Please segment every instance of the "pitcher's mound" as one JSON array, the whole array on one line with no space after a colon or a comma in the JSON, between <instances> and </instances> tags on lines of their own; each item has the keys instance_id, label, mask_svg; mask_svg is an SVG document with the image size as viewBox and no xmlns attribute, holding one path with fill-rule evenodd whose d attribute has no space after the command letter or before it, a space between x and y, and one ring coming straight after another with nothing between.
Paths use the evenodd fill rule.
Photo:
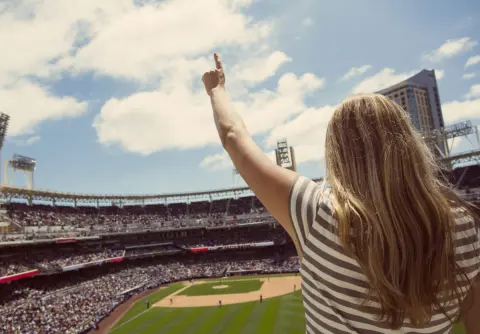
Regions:
<instances>
[{"instance_id":1,"label":"pitcher's mound","mask_svg":"<svg viewBox=\"0 0 480 334\"><path fill-rule=\"evenodd\" d=\"M224 289L230 287L227 285L220 285L216 286L213 286L212 289Z\"/></svg>"}]
</instances>

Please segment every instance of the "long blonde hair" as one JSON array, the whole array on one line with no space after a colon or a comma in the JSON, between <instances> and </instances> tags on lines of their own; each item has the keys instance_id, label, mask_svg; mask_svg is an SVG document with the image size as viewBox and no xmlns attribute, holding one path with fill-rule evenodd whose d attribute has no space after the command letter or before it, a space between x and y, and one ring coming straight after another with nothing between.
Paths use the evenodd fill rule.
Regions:
<instances>
[{"instance_id":1,"label":"long blonde hair","mask_svg":"<svg viewBox=\"0 0 480 334\"><path fill-rule=\"evenodd\" d=\"M454 243L455 227L454 207L467 205L454 191L439 178L440 170L431 151L415 131L407 113L398 105L382 95L372 94L355 96L343 102L334 113L328 127L326 139L326 155L327 177L333 192L333 213L338 223L340 238L348 252L358 260L370 283L369 297L374 296L381 306L380 317L393 328L400 328L407 317L414 325L422 325L429 322L433 314L439 311L450 317L452 304L447 305L444 301L449 300L460 306L465 294L457 275L463 275L456 264Z\"/></svg>"}]
</instances>

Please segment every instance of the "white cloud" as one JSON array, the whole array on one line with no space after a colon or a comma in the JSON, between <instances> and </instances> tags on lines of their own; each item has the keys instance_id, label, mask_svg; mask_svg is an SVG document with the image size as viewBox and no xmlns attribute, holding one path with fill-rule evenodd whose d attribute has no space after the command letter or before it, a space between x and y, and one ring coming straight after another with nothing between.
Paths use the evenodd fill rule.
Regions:
<instances>
[{"instance_id":1,"label":"white cloud","mask_svg":"<svg viewBox=\"0 0 480 334\"><path fill-rule=\"evenodd\" d=\"M61 2L54 0L36 1L20 0L13 6L5 6L0 13L0 44L8 47L9 52L4 53L0 65L0 92L4 98L0 103L0 108L12 115L11 133L20 134L24 131L32 131L42 120L77 115L86 110L86 104L69 97L56 97L46 89L25 77L39 77L46 81L56 80L65 71L76 73L88 73L149 83L154 91L140 93L124 99L112 99L106 103L95 123L97 130L112 129L104 123L113 118L106 117L112 113L115 124L119 124L118 119L131 107L144 117L151 117L155 106L145 106L145 100L158 103L173 102L169 107L169 118L178 117L173 113L179 105L205 108L205 97L201 91L200 74L212 66L210 57L213 51L219 51L225 54L224 63L240 70L239 76L235 81L247 87L265 80L274 75L280 66L291 59L282 52L270 50L268 40L272 27L271 21L255 21L243 12L254 0L208 0L197 2L186 0L146 1L120 0ZM144 153L154 150L151 145L132 143L137 139L128 137L118 141L125 148ZM13 102L28 89L32 99L32 108L19 108L28 102ZM114 135L110 132L97 134L101 141L112 142ZM108 112L109 108L116 105L122 106L122 112ZM191 147L180 139L174 147ZM266 93L257 95L267 101L272 98ZM164 130L163 125L154 122L157 129ZM178 119L165 124L182 122ZM206 142L213 142L212 138L207 137ZM176 98L182 99L177 104Z\"/></svg>"},{"instance_id":2,"label":"white cloud","mask_svg":"<svg viewBox=\"0 0 480 334\"><path fill-rule=\"evenodd\" d=\"M348 70L346 74L342 76L340 80L343 81L345 81L351 79L351 78L359 76L370 70L373 67L370 65L364 65L360 67L353 67Z\"/></svg>"},{"instance_id":3,"label":"white cloud","mask_svg":"<svg viewBox=\"0 0 480 334\"><path fill-rule=\"evenodd\" d=\"M436 79L439 80L443 79L445 75L445 71L440 69L436 69L435 72Z\"/></svg>"},{"instance_id":4,"label":"white cloud","mask_svg":"<svg viewBox=\"0 0 480 334\"><path fill-rule=\"evenodd\" d=\"M55 0L36 1L24 0L17 0L14 6L7 6L0 14L0 40L3 46L8 46L8 51L3 54L0 66L1 80L10 80L21 75L50 76L62 69L60 65L70 53L74 53L78 43L93 37L110 22L124 13L134 8L131 0L105 0L100 2L93 0L86 0L71 2L59 2Z\"/></svg>"},{"instance_id":5,"label":"white cloud","mask_svg":"<svg viewBox=\"0 0 480 334\"><path fill-rule=\"evenodd\" d=\"M308 27L313 25L314 24L314 20L310 17L307 17L302 20L302 25Z\"/></svg>"},{"instance_id":6,"label":"white cloud","mask_svg":"<svg viewBox=\"0 0 480 334\"><path fill-rule=\"evenodd\" d=\"M200 167L206 169L214 171L218 170L227 169L229 168L234 169L233 164L229 156L225 152L223 153L215 154L206 156L202 161L200 164Z\"/></svg>"},{"instance_id":7,"label":"white cloud","mask_svg":"<svg viewBox=\"0 0 480 334\"><path fill-rule=\"evenodd\" d=\"M276 51L270 54L263 57L250 58L238 64L233 68L231 72L235 74L235 80L240 80L245 81L251 83L259 83L272 76L276 73L280 66L291 61L292 59L282 52Z\"/></svg>"},{"instance_id":8,"label":"white cloud","mask_svg":"<svg viewBox=\"0 0 480 334\"><path fill-rule=\"evenodd\" d=\"M97 132L99 142L106 145L117 144L127 150L144 154L166 149L189 149L218 143L212 120L211 110L200 80L202 73L212 67L211 53L216 50L222 53L226 68L229 89L239 86L236 104L254 134L264 132L304 110L303 98L310 92L323 86L325 81L310 74L298 77L293 74L283 75L278 82L278 89L245 92L255 85L275 75L280 67L291 60L285 53L270 48L269 37L274 26L269 20L256 21L245 13L254 0L208 0L193 2L189 0L145 1L121 0L86 0L71 2L18 0L14 6L2 7L0 14L0 44L9 47L0 64L0 108L12 116L10 132L14 134L30 133L42 120L76 116L86 111L87 104L70 97L57 97L28 77L38 77L47 81L57 80L66 70L72 73L91 73L115 79L119 78L136 81L141 84L148 83L149 91L139 92L127 97L110 99L102 107L93 124Z\"/></svg>"},{"instance_id":9,"label":"white cloud","mask_svg":"<svg viewBox=\"0 0 480 334\"><path fill-rule=\"evenodd\" d=\"M22 138L18 137L9 138L7 139L15 144L15 145L20 146L28 146L33 144L39 141L42 138L39 136L35 135L26 138Z\"/></svg>"},{"instance_id":10,"label":"white cloud","mask_svg":"<svg viewBox=\"0 0 480 334\"><path fill-rule=\"evenodd\" d=\"M229 90L234 91L235 105L244 118L252 134L263 133L306 109L302 99L309 93L324 86L326 81L309 73L299 77L291 73L281 76L276 90L252 90L254 85L275 75L280 67L291 60L284 52L270 49L268 39L273 25L268 21L254 21L243 12L252 1L212 0L193 3L187 0L172 0L160 3L150 3L140 8L125 5L122 12L109 16L104 25L98 26L91 35L91 40L71 56L63 58L60 67L80 72L89 71L111 77L153 83L153 89L122 98L112 98L105 103L93 124L97 132L99 142L106 145L120 145L123 149L145 155L165 149L184 149L197 148L219 143L213 123L208 99L201 86L200 77L203 72L213 67L211 56L212 51L220 51L225 65Z\"/></svg>"},{"instance_id":11,"label":"white cloud","mask_svg":"<svg viewBox=\"0 0 480 334\"><path fill-rule=\"evenodd\" d=\"M457 38L459 39L448 40L438 48L426 54L424 54L422 58L427 61L434 62L439 62L443 60L447 59L459 54L472 50L478 43L469 37Z\"/></svg>"},{"instance_id":12,"label":"white cloud","mask_svg":"<svg viewBox=\"0 0 480 334\"><path fill-rule=\"evenodd\" d=\"M99 142L106 145L119 144L123 149L145 155L161 150L177 148L185 149L205 146L217 141L213 119L209 108L207 95L202 92L193 95L186 87L178 87L168 91L160 91L142 92L121 99L113 98L106 102L94 122L94 126L97 132Z\"/></svg>"},{"instance_id":13,"label":"white cloud","mask_svg":"<svg viewBox=\"0 0 480 334\"><path fill-rule=\"evenodd\" d=\"M54 0L38 1L17 0L14 5L4 6L0 12L0 44L6 51L2 53L2 60L0 64L0 109L12 116L9 135L19 135L33 131L38 124L45 120L79 115L86 110L86 104L70 97L57 97L34 79L39 78L49 81L56 79L60 72L61 68L57 63L74 50L74 45L82 38L94 32L103 23L102 17L106 13L118 10L126 1L122 0L114 1L103 1L99 4L92 0L88 0L77 2L59 2Z\"/></svg>"},{"instance_id":14,"label":"white cloud","mask_svg":"<svg viewBox=\"0 0 480 334\"><path fill-rule=\"evenodd\" d=\"M471 86L469 91L465 96L466 99L470 99L478 97L480 97L480 84L476 84ZM480 114L480 110L479 109L478 114Z\"/></svg>"},{"instance_id":15,"label":"white cloud","mask_svg":"<svg viewBox=\"0 0 480 334\"><path fill-rule=\"evenodd\" d=\"M223 152L206 156L201 162L199 166L204 169L210 170L211 171L215 171L219 170L230 169L229 168L233 170L234 166L230 158L224 150ZM267 156L272 162L276 163L275 152L273 149L272 151L264 152Z\"/></svg>"},{"instance_id":16,"label":"white cloud","mask_svg":"<svg viewBox=\"0 0 480 334\"><path fill-rule=\"evenodd\" d=\"M458 138L455 138L448 140L448 143L451 153L456 153L460 152L459 148L464 140L464 138L462 137Z\"/></svg>"},{"instance_id":17,"label":"white cloud","mask_svg":"<svg viewBox=\"0 0 480 334\"><path fill-rule=\"evenodd\" d=\"M463 74L462 78L465 79L471 79L475 77L475 73L466 73L464 74Z\"/></svg>"},{"instance_id":18,"label":"white cloud","mask_svg":"<svg viewBox=\"0 0 480 334\"><path fill-rule=\"evenodd\" d=\"M145 155L158 151L168 149L186 149L197 148L212 144L218 145L219 141L214 125L212 113L208 98L202 90L194 93L187 87L179 85L168 90L163 90L138 93L122 99L112 98L102 108L94 123L100 143L108 145L117 144L127 150ZM300 113L306 108L303 101L304 97L309 93L322 87L324 81L311 74L306 74L300 77L288 73L279 78L277 91L264 90L250 94L242 100L234 101L237 108L244 118L249 130L252 135L263 133L280 124L293 115Z\"/></svg>"},{"instance_id":19,"label":"white cloud","mask_svg":"<svg viewBox=\"0 0 480 334\"><path fill-rule=\"evenodd\" d=\"M320 159L323 155L323 140L327 122L334 107L309 108L304 104L305 96L325 86L325 80L309 73L301 76L289 73L280 76L276 90L253 90L254 85L276 75L280 67L292 60L284 52L270 48L269 38L275 26L270 20L255 21L245 13L254 0L205 0L199 1L181 0L147 1L121 0L43 1L17 0L14 6L3 6L0 11L0 44L6 48L0 63L0 109L11 115L10 135L29 134L27 141L34 142L37 137L32 133L42 121L77 116L87 111L87 104L71 97L56 96L38 83L37 77L48 82L56 80L65 70L150 83L151 91L139 92L127 97L110 99L102 107L93 124L97 132L99 142L106 145L119 145L129 151L146 154L168 149L187 149L219 144L208 100L204 93L199 79L203 71L212 67L210 56L213 51L220 51L226 64L227 80L243 87L235 97L235 105L244 118L252 134L267 134L267 148L272 149L277 138L286 136L296 150L298 163ZM386 68L356 85L354 92L372 92L406 79L410 73L395 73L393 69ZM427 57L436 61L470 50L477 43L468 38L448 41ZM447 119L477 116L479 108L478 100L454 101L443 104ZM223 153L205 159L201 167L227 166L229 161ZM355 69L351 76L363 74L370 68L366 65ZM315 23L311 18L304 18L302 25L309 26Z\"/></svg>"},{"instance_id":20,"label":"white cloud","mask_svg":"<svg viewBox=\"0 0 480 334\"><path fill-rule=\"evenodd\" d=\"M32 133L38 124L45 120L54 119L60 119L66 117L75 117L87 111L87 103L78 101L71 97L62 97L54 96L46 90L38 85L27 81L19 81L14 84L5 86L0 86L0 105L3 111L11 117L8 131L9 135L15 136L27 133Z\"/></svg>"},{"instance_id":21,"label":"white cloud","mask_svg":"<svg viewBox=\"0 0 480 334\"><path fill-rule=\"evenodd\" d=\"M413 71L408 73L402 73L396 74L394 70L390 68L385 68L371 76L366 78L363 80L353 88L353 94L366 93L372 93L396 84L408 78L417 72Z\"/></svg>"},{"instance_id":22,"label":"white cloud","mask_svg":"<svg viewBox=\"0 0 480 334\"><path fill-rule=\"evenodd\" d=\"M475 65L479 63L480 63L480 55L476 55L469 58L468 59L465 65L465 68Z\"/></svg>"},{"instance_id":23,"label":"white cloud","mask_svg":"<svg viewBox=\"0 0 480 334\"><path fill-rule=\"evenodd\" d=\"M265 133L277 125L281 124L292 116L296 115L302 112L307 108L304 101L305 97L317 90L323 88L325 84L325 80L317 77L310 73L305 74L299 77L291 73L286 73L279 79L276 92L265 90L258 92L251 93L247 98L236 102L236 107L244 118L249 130L253 135Z\"/></svg>"},{"instance_id":24,"label":"white cloud","mask_svg":"<svg viewBox=\"0 0 480 334\"><path fill-rule=\"evenodd\" d=\"M34 136L27 138L25 142L27 146L28 145L31 145L40 140L40 136Z\"/></svg>"},{"instance_id":25,"label":"white cloud","mask_svg":"<svg viewBox=\"0 0 480 334\"><path fill-rule=\"evenodd\" d=\"M112 20L96 34L88 44L80 49L72 62L72 66L78 71L88 71L93 70L108 76L133 79L143 81L165 76L176 77L187 67L187 72L198 70L205 70L200 66L188 66L193 61L200 61L205 55L221 48L239 48L240 53L243 47L262 41L269 35L271 27L269 22L253 22L241 12L238 1L210 0L192 2L188 0L172 0L160 3L154 3L129 10ZM249 4L241 1L242 6Z\"/></svg>"},{"instance_id":26,"label":"white cloud","mask_svg":"<svg viewBox=\"0 0 480 334\"><path fill-rule=\"evenodd\" d=\"M290 145L294 147L295 151L297 164L312 161L318 161L324 157L324 146L326 130L330 119L336 107L328 105L318 108L307 108L295 118L274 128L266 139L265 144L267 148L275 148L276 142L279 138L287 138Z\"/></svg>"},{"instance_id":27,"label":"white cloud","mask_svg":"<svg viewBox=\"0 0 480 334\"><path fill-rule=\"evenodd\" d=\"M447 102L442 104L442 108L444 120L447 125L462 121L473 119L480 119L480 112L479 114L480 107L480 98L462 101L455 100Z\"/></svg>"}]
</instances>

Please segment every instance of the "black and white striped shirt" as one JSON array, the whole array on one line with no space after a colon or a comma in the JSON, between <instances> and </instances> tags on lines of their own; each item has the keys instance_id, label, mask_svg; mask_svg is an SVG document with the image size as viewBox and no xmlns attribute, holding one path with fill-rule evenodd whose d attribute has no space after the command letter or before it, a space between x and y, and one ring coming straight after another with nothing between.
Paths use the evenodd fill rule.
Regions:
<instances>
[{"instance_id":1,"label":"black and white striped shirt","mask_svg":"<svg viewBox=\"0 0 480 334\"><path fill-rule=\"evenodd\" d=\"M438 333L444 334L452 332L452 325L446 316L440 313L434 315L429 323L421 328L416 327L407 319L401 329L391 331L387 325L378 320L379 305L374 302L370 302L361 308L369 286L368 281L357 261L351 257L347 256L337 234L337 222L331 217L331 191L323 184L319 185L304 177L298 177L290 192L290 214L303 256L301 267L302 284L307 333L335 334L358 333L390 333L401 334ZM456 253L458 264L467 269L467 276L473 281L480 270L480 245L478 232L472 219L459 219L456 231Z\"/></svg>"}]
</instances>

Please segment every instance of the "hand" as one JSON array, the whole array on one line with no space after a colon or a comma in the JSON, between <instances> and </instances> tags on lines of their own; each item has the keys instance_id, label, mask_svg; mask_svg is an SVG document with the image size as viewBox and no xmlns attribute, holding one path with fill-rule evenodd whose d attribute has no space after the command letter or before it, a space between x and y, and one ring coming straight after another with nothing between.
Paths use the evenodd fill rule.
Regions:
<instances>
[{"instance_id":1,"label":"hand","mask_svg":"<svg viewBox=\"0 0 480 334\"><path fill-rule=\"evenodd\" d=\"M222 64L220 60L219 56L216 52L214 55L215 65L216 69L205 73L202 78L207 94L211 95L213 90L219 88L224 89L225 85L225 77Z\"/></svg>"}]
</instances>

